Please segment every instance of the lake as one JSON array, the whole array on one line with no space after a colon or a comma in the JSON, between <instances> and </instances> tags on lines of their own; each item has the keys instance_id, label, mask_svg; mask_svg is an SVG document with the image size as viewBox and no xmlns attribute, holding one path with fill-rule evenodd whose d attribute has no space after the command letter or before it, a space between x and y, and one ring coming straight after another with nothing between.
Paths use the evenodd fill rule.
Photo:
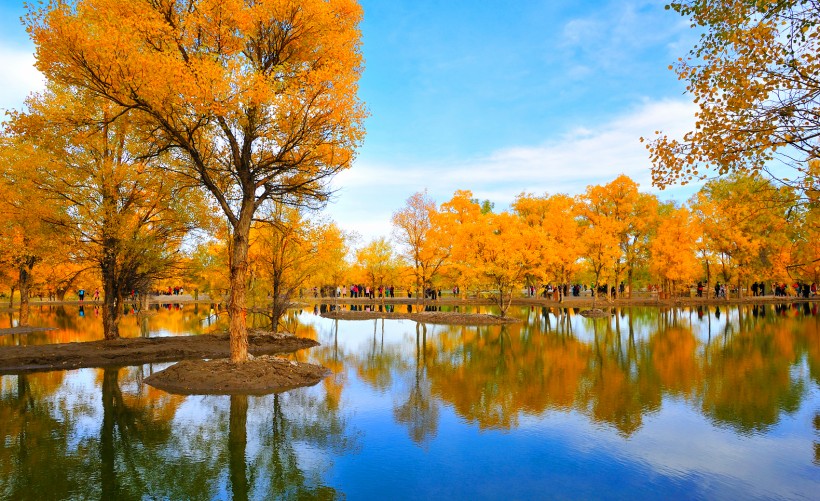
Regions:
<instances>
[{"instance_id":1,"label":"lake","mask_svg":"<svg viewBox=\"0 0 820 501\"><path fill-rule=\"evenodd\" d=\"M0 499L378 499L816 499L820 488L820 324L817 302L762 306L618 309L610 318L587 319L572 309L512 307L508 313L522 319L522 324L473 327L418 324L408 320L333 321L318 316L319 306L290 312L286 324L293 333L318 340L321 346L292 355L296 360L322 363L334 373L316 386L268 396L176 396L142 384L143 377L171 365L164 363L112 369L89 369L0 376ZM76 306L34 306L33 325L59 327L55 332L0 336L0 346L102 339L100 313L88 304L81 313ZM146 319L127 314L122 325L123 336L159 336L197 334L227 327L226 318L206 305L166 305ZM16 315L0 316L0 328L16 325ZM491 307L461 307L461 311L492 311Z\"/></svg>"}]
</instances>

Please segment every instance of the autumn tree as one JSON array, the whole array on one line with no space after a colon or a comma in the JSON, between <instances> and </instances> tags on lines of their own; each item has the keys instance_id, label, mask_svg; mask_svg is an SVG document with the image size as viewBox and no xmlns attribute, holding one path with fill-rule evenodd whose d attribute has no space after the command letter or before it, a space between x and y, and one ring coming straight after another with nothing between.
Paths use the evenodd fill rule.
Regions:
<instances>
[{"instance_id":1,"label":"autumn tree","mask_svg":"<svg viewBox=\"0 0 820 501\"><path fill-rule=\"evenodd\" d=\"M64 212L64 207L53 200L39 196L34 174L43 157L20 137L12 134L8 134L0 138L0 231L0 261L6 269L12 284L11 301L16 287L20 294L20 326L27 326L29 321L29 297L35 281L35 266L63 260L68 261L67 242L60 240L52 227L43 222L47 218L60 217Z\"/></svg>"},{"instance_id":2,"label":"autumn tree","mask_svg":"<svg viewBox=\"0 0 820 501\"><path fill-rule=\"evenodd\" d=\"M39 162L31 167L40 197L45 200L58 199L65 209L61 217L46 219L47 223L59 230L81 254L80 258L94 264L100 272L103 288L103 324L106 339L117 339L124 296L133 291L146 298L153 282L169 270L174 263L182 239L195 225L195 216L205 211L199 191L184 185L179 174L169 175L153 166L168 159L166 155L153 155L143 146L140 124L135 121L133 115L87 91L52 85L46 93L29 98L27 113L13 113L11 127L37 145Z\"/></svg>"},{"instance_id":3,"label":"autumn tree","mask_svg":"<svg viewBox=\"0 0 820 501\"><path fill-rule=\"evenodd\" d=\"M686 208L678 208L670 211L662 216L657 232L650 245L651 267L654 276L660 278L665 290L673 293L678 285L690 283L699 274L699 265L696 254L697 246L697 230L693 219Z\"/></svg>"},{"instance_id":4,"label":"autumn tree","mask_svg":"<svg viewBox=\"0 0 820 501\"><path fill-rule=\"evenodd\" d=\"M564 194L538 196L522 193L517 197L512 206L514 210L534 232L533 237L538 250L540 276L548 280L553 280L561 284L568 283L573 275L577 272L579 256L581 252L580 229L576 213L575 200Z\"/></svg>"},{"instance_id":5,"label":"autumn tree","mask_svg":"<svg viewBox=\"0 0 820 501\"><path fill-rule=\"evenodd\" d=\"M690 200L690 205L697 214L711 253L715 257L718 270L724 282L735 282L740 290L754 278L771 278L775 262L781 248L788 247L789 215L795 202L788 189L775 187L772 183L759 176L736 174L710 181Z\"/></svg>"},{"instance_id":6,"label":"autumn tree","mask_svg":"<svg viewBox=\"0 0 820 501\"><path fill-rule=\"evenodd\" d=\"M392 216L392 221L396 238L404 247L406 257L413 266L413 272L415 279L415 291L418 299L420 290L429 287L432 279L446 262L450 255L452 243L440 226L440 217L435 203L425 191L416 193L408 198L404 207L394 212Z\"/></svg>"},{"instance_id":7,"label":"autumn tree","mask_svg":"<svg viewBox=\"0 0 820 501\"><path fill-rule=\"evenodd\" d=\"M140 117L151 133L147 142L159 151L168 151L184 161L178 170L206 187L231 226L230 295L228 302L232 362L247 360L245 313L250 227L261 206L271 201L300 205L317 205L327 200L329 180L335 173L350 166L354 151L363 134L364 109L356 96L358 78L362 70L358 24L363 12L354 0L307 0L299 2L226 2L222 0L164 1L77 0L73 3L54 2L30 13L25 20L36 46L37 67L51 80L81 87Z\"/></svg>"},{"instance_id":8,"label":"autumn tree","mask_svg":"<svg viewBox=\"0 0 820 501\"><path fill-rule=\"evenodd\" d=\"M578 198L578 216L581 227L581 256L586 260L594 278L593 287L597 288L603 277L612 276L616 283L625 266L621 245L627 230L626 215L633 199L633 193L625 193L617 189L612 189L614 183L605 186L597 185L588 186L586 192Z\"/></svg>"},{"instance_id":9,"label":"autumn tree","mask_svg":"<svg viewBox=\"0 0 820 501\"><path fill-rule=\"evenodd\" d=\"M482 208L469 190L457 190L449 201L442 204L439 216L440 226L442 233L441 238L448 238L452 243L450 261L450 265L447 270L449 279L463 290L463 296L469 287L480 287L477 278L470 255L471 251L468 242L481 230L479 226L482 215Z\"/></svg>"},{"instance_id":10,"label":"autumn tree","mask_svg":"<svg viewBox=\"0 0 820 501\"><path fill-rule=\"evenodd\" d=\"M513 290L523 284L527 275L531 273L537 262L536 239L530 227L526 225L520 217L509 212L481 214L477 203L469 201L469 214L479 214L473 221L466 220L458 226L454 254L458 260L457 266L460 268L463 278L478 285L481 289L489 291L490 296L499 308L503 317L511 303ZM455 209L463 201L458 193L447 206Z\"/></svg>"},{"instance_id":11,"label":"autumn tree","mask_svg":"<svg viewBox=\"0 0 820 501\"><path fill-rule=\"evenodd\" d=\"M186 253L182 259L186 278L189 283L193 284L197 291L207 293L211 299L217 302L221 302L223 297L228 293L230 251L227 240L229 236L226 229L220 239L220 233L211 234L197 242L195 246Z\"/></svg>"},{"instance_id":12,"label":"autumn tree","mask_svg":"<svg viewBox=\"0 0 820 501\"><path fill-rule=\"evenodd\" d=\"M651 195L638 192L638 184L627 176L622 174L612 181L604 185L589 186L582 198L584 205L579 211L587 222L596 221L601 225L606 219L606 224L613 233L618 248L612 263L613 278L616 286L626 274L630 294L632 289L632 282L635 270L647 262L649 238L654 228L658 206L657 198Z\"/></svg>"},{"instance_id":13,"label":"autumn tree","mask_svg":"<svg viewBox=\"0 0 820 501\"><path fill-rule=\"evenodd\" d=\"M372 288L383 288L389 284L391 280L395 278L400 265L399 261L394 253L390 244L384 237L380 237L371 241L369 244L356 251L356 259L363 271L365 280Z\"/></svg>"},{"instance_id":14,"label":"autumn tree","mask_svg":"<svg viewBox=\"0 0 820 501\"><path fill-rule=\"evenodd\" d=\"M279 328L280 322L292 299L309 279L324 276L325 269L339 267L338 261L343 261L346 251L343 235L335 224L311 220L297 208L277 204L266 217L266 221L258 223L252 235L250 255L254 267L259 267L259 275L266 289L270 292L272 329L275 333Z\"/></svg>"},{"instance_id":15,"label":"autumn tree","mask_svg":"<svg viewBox=\"0 0 820 501\"><path fill-rule=\"evenodd\" d=\"M820 59L816 56L820 50L820 3L798 0L731 1L681 0L667 6L692 22L692 27L702 31L699 42L670 69L674 69L698 105L695 128L680 139L660 134L648 146L653 166L653 184L662 187L704 178L714 169L721 175L730 172L766 172L783 182L808 192L818 189L818 177L810 171L808 160L820 156L820 110L817 97L820 90ZM770 168L777 164L787 165L794 169L793 174L778 174Z\"/></svg>"},{"instance_id":16,"label":"autumn tree","mask_svg":"<svg viewBox=\"0 0 820 501\"><path fill-rule=\"evenodd\" d=\"M820 212L814 203L794 209L795 213L790 227L792 231L790 240L791 248L789 254L791 261L784 266L782 270L791 275L808 282L820 282Z\"/></svg>"}]
</instances>

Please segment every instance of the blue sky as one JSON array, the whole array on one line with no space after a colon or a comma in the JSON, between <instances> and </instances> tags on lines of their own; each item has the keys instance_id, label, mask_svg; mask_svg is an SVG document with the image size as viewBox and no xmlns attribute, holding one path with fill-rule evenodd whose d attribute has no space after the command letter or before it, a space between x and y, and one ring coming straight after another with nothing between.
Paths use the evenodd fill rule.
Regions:
<instances>
[{"instance_id":1,"label":"blue sky","mask_svg":"<svg viewBox=\"0 0 820 501\"><path fill-rule=\"evenodd\" d=\"M664 8L665 1L461 0L361 0L365 14L362 30L366 69L360 84L360 96L368 108L367 135L353 168L336 177L337 196L325 212L345 229L360 233L363 243L376 236L390 236L390 217L414 192L426 189L438 203L448 200L456 189L469 189L503 209L521 192L581 194L588 184L607 183L623 172L639 182L642 189L651 192L648 155L638 139L660 129L677 136L693 127L695 109L669 65L693 47L697 35L686 20ZM0 11L0 108L19 108L27 93L41 87L41 79L33 67L32 46L19 22L23 2L2 0ZM684 200L692 192L691 188L662 191L660 197Z\"/></svg>"}]
</instances>

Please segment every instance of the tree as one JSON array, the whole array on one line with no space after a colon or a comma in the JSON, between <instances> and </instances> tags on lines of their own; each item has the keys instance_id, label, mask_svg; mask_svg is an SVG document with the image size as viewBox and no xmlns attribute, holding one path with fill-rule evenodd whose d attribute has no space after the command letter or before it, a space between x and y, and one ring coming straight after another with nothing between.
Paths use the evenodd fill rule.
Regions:
<instances>
[{"instance_id":1,"label":"tree","mask_svg":"<svg viewBox=\"0 0 820 501\"><path fill-rule=\"evenodd\" d=\"M368 245L358 250L356 253L357 260L365 274L366 280L373 288L384 288L388 280L396 275L399 265L390 245L384 237L380 237L371 241Z\"/></svg>"},{"instance_id":2,"label":"tree","mask_svg":"<svg viewBox=\"0 0 820 501\"><path fill-rule=\"evenodd\" d=\"M259 223L252 234L252 243L250 253L254 265L259 267L259 274L270 292L272 329L275 333L279 328L280 322L294 296L310 277L320 277L324 268L336 266L335 261L343 259L346 251L341 233L335 224L322 224L309 219L297 209L279 204L267 216L268 222Z\"/></svg>"},{"instance_id":3,"label":"tree","mask_svg":"<svg viewBox=\"0 0 820 501\"><path fill-rule=\"evenodd\" d=\"M475 224L464 228L459 237L459 244L462 248L457 254L463 259L462 268L468 276L472 275L472 280L490 290L491 296L504 317L511 302L513 289L523 284L527 274L531 273L537 262L536 239L530 228L516 215L506 212L496 214L489 212L479 216Z\"/></svg>"},{"instance_id":4,"label":"tree","mask_svg":"<svg viewBox=\"0 0 820 501\"><path fill-rule=\"evenodd\" d=\"M65 208L52 198L39 196L35 180L37 168L45 158L31 145L18 136L7 133L0 143L0 214L2 218L0 236L0 260L7 268L14 287L20 291L20 326L27 326L29 321L29 299L35 279L35 266L46 263L51 264L57 261L69 261L70 252L66 248L67 241L59 239L53 227L46 224L44 220L62 217ZM14 295L12 290L10 302Z\"/></svg>"},{"instance_id":5,"label":"tree","mask_svg":"<svg viewBox=\"0 0 820 501\"><path fill-rule=\"evenodd\" d=\"M820 155L820 108L818 98L820 91L820 60L816 57L820 49L820 3L800 0L726 1L682 0L667 6L690 20L693 26L703 31L697 45L673 67L680 79L687 82L687 89L699 107L695 129L678 140L661 134L648 145L653 166L653 183L661 188L676 182L685 183L694 179L704 179L713 166L720 175L732 172L769 172L773 160L791 166L795 172L789 179L779 175L781 181L810 192L818 189L818 173L812 172L807 161Z\"/></svg>"},{"instance_id":6,"label":"tree","mask_svg":"<svg viewBox=\"0 0 820 501\"><path fill-rule=\"evenodd\" d=\"M439 216L440 220L439 225L442 231L441 238L445 238L452 242L450 261L448 272L454 283L466 289L471 286L479 286L476 280L477 278L470 255L471 251L468 243L479 230L479 226L482 215L481 208L476 199L472 199L472 193L467 190L457 190L451 200L442 204Z\"/></svg>"},{"instance_id":7,"label":"tree","mask_svg":"<svg viewBox=\"0 0 820 501\"><path fill-rule=\"evenodd\" d=\"M584 204L580 211L583 219L588 223L606 225L614 237L617 249L613 250L612 268L614 281L616 286L625 272L631 294L634 271L647 261L649 238L654 228L658 205L657 197L638 192L638 184L625 175L621 175L606 185L589 186L586 192L581 198ZM603 235L592 232L596 239L600 239Z\"/></svg>"},{"instance_id":8,"label":"tree","mask_svg":"<svg viewBox=\"0 0 820 501\"><path fill-rule=\"evenodd\" d=\"M616 284L621 273L625 268L623 246L628 234L628 217L638 193L636 186L625 176L621 176L607 185L588 186L586 192L578 198L578 211L581 227L582 256L586 259L594 276L594 287L598 287L600 279L611 272Z\"/></svg>"},{"instance_id":9,"label":"tree","mask_svg":"<svg viewBox=\"0 0 820 501\"><path fill-rule=\"evenodd\" d=\"M690 200L690 205L699 218L710 254L714 255L724 282L736 281L739 290L754 277L771 278L775 260L781 249L788 247L788 216L795 201L787 188L778 189L770 182L755 176L733 174L725 178L710 181Z\"/></svg>"},{"instance_id":10,"label":"tree","mask_svg":"<svg viewBox=\"0 0 820 501\"><path fill-rule=\"evenodd\" d=\"M178 174L167 174L152 165L170 160L166 154L155 156L147 152L141 140L141 130L133 115L86 91L52 85L45 94L28 99L28 113L14 113L11 126L30 142L37 144L39 162L32 166L40 198L59 200L66 209L60 216L46 220L69 239L85 260L94 264L100 272L103 288L103 326L106 340L119 338L119 325L124 297L133 291L146 299L152 284L172 267L184 236L195 227L195 216L205 212L200 191L189 189ZM118 120L110 118L119 113Z\"/></svg>"},{"instance_id":11,"label":"tree","mask_svg":"<svg viewBox=\"0 0 820 501\"><path fill-rule=\"evenodd\" d=\"M184 159L180 172L196 180L210 192L231 226L230 293L229 299L231 362L247 360L246 296L250 226L260 207L270 201L298 205L318 205L327 200L329 180L335 173L350 166L355 148L362 138L365 111L355 95L362 68L358 25L363 13L354 0L307 0L299 2L226 2L222 0L196 0L189 2L97 0L77 0L75 4L52 3L27 15L26 22L36 46L37 67L51 80L79 86L139 116L151 132L148 144Z\"/></svg>"},{"instance_id":12,"label":"tree","mask_svg":"<svg viewBox=\"0 0 820 501\"><path fill-rule=\"evenodd\" d=\"M431 285L431 280L446 262L450 255L452 242L442 234L439 224L440 220L435 202L425 192L416 193L407 199L405 207L393 213L392 220L397 238L404 246L408 260L412 263L415 280L415 291L418 299L420 290Z\"/></svg>"},{"instance_id":13,"label":"tree","mask_svg":"<svg viewBox=\"0 0 820 501\"><path fill-rule=\"evenodd\" d=\"M554 280L561 284L567 283L578 268L578 257L581 253L580 242L580 228L576 215L575 201L566 194L537 197L531 194L521 193L513 203L513 209L535 232L535 241L538 248L539 262L543 277L549 280ZM559 289L562 298L563 290Z\"/></svg>"},{"instance_id":14,"label":"tree","mask_svg":"<svg viewBox=\"0 0 820 501\"><path fill-rule=\"evenodd\" d=\"M696 226L687 208L680 208L672 211L661 220L656 234L650 245L651 261L651 267L654 275L661 278L666 290L673 292L678 284L688 283L697 276L699 267L696 254L697 242Z\"/></svg>"}]
</instances>

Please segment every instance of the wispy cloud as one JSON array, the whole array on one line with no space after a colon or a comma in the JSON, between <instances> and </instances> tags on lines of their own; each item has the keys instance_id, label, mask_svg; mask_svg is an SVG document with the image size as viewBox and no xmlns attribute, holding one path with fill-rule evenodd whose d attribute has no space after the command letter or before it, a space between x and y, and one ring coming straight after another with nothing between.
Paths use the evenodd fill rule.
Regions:
<instances>
[{"instance_id":1,"label":"wispy cloud","mask_svg":"<svg viewBox=\"0 0 820 501\"><path fill-rule=\"evenodd\" d=\"M576 61L584 61L586 66L593 67L598 71L610 72L614 74L629 74L648 64L654 64L656 59L640 57L650 51L661 49L665 52L662 57L668 58L670 62L686 52L692 46L697 34L682 17L679 22L673 22L675 14L664 9L662 3L644 0L636 1L615 0L590 11L585 15L567 20L555 35L555 50L547 57L557 60L565 60L569 66L574 66Z\"/></svg>"},{"instance_id":2,"label":"wispy cloud","mask_svg":"<svg viewBox=\"0 0 820 501\"><path fill-rule=\"evenodd\" d=\"M440 203L449 199L457 189L471 190L479 198L492 200L499 208L507 207L520 192L580 194L590 185L609 182L623 172L641 185L641 190L650 191L650 166L646 149L639 140L640 136L651 137L656 129L677 136L693 127L695 108L692 103L681 100L644 101L637 107L607 123L591 124L564 133L539 145L506 147L483 157L450 163L440 162L406 164L372 163L364 159L336 178L335 185L339 188L338 201L328 209L341 224L366 229L362 233L378 232L388 235L390 214L401 206L412 193L425 189Z\"/></svg>"},{"instance_id":3,"label":"wispy cloud","mask_svg":"<svg viewBox=\"0 0 820 501\"><path fill-rule=\"evenodd\" d=\"M34 66L35 61L33 53L30 51L5 45L0 45L0 68L4 68L0 75L0 109L4 111L11 109L19 109L27 96L32 92L42 90L45 85L44 77Z\"/></svg>"}]
</instances>

